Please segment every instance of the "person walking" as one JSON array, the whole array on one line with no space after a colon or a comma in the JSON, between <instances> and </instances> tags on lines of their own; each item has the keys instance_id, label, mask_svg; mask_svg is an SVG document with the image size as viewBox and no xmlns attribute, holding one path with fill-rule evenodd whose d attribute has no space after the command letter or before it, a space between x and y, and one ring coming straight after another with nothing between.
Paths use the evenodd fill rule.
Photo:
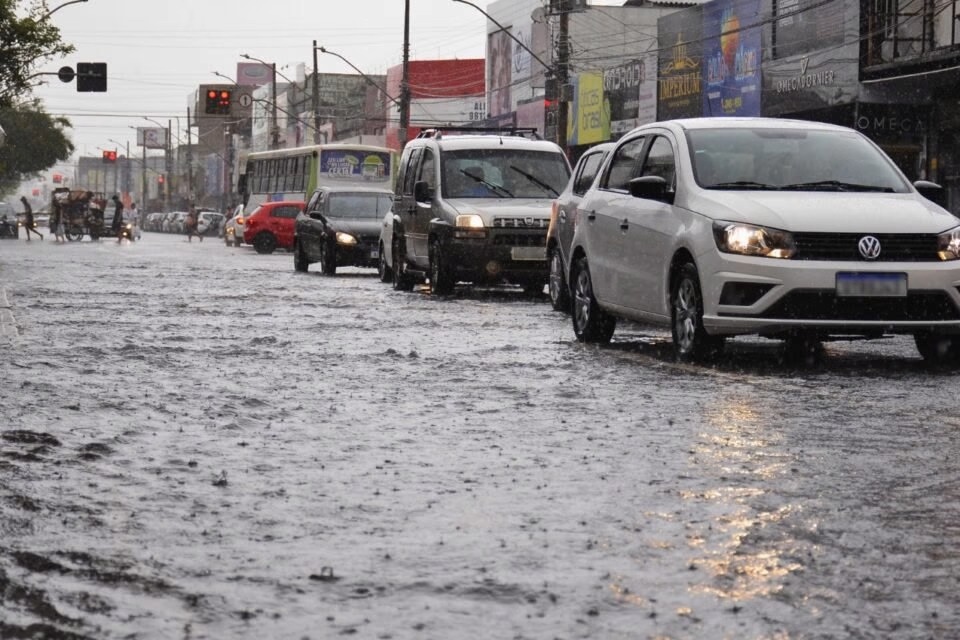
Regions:
<instances>
[{"instance_id":1,"label":"person walking","mask_svg":"<svg viewBox=\"0 0 960 640\"><path fill-rule=\"evenodd\" d=\"M111 230L113 234L117 236L118 243L122 240L123 212L124 207L122 202L117 194L115 194L110 198L114 203L114 214L111 225Z\"/></svg>"},{"instance_id":2,"label":"person walking","mask_svg":"<svg viewBox=\"0 0 960 640\"><path fill-rule=\"evenodd\" d=\"M55 200L51 217L51 227L54 232L56 243L66 243L65 229L63 208L60 202L56 201Z\"/></svg>"},{"instance_id":3,"label":"person walking","mask_svg":"<svg viewBox=\"0 0 960 640\"><path fill-rule=\"evenodd\" d=\"M136 240L139 241L141 237L140 230L140 219L139 221L140 214L135 202L131 202L130 207L126 209L124 213L127 218L127 220L132 226L132 230L131 237Z\"/></svg>"},{"instance_id":4,"label":"person walking","mask_svg":"<svg viewBox=\"0 0 960 640\"><path fill-rule=\"evenodd\" d=\"M192 238L195 234L199 238L202 243L204 237L197 231L198 223L198 217L195 206L191 203L187 217L184 222L184 227L186 231L188 241L192 242Z\"/></svg>"},{"instance_id":5,"label":"person walking","mask_svg":"<svg viewBox=\"0 0 960 640\"><path fill-rule=\"evenodd\" d=\"M21 201L24 207L24 212L26 235L26 239L29 243L30 239L31 241L30 234L32 232L38 235L41 241L43 240L43 235L35 229L35 223L32 208L25 196L21 196Z\"/></svg>"}]
</instances>

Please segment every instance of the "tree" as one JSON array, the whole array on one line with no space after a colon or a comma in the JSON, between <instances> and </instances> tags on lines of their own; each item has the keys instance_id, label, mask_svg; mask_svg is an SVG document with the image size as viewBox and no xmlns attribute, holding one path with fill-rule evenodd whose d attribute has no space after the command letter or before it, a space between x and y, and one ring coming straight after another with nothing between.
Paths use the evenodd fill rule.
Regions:
<instances>
[{"instance_id":1,"label":"tree","mask_svg":"<svg viewBox=\"0 0 960 640\"><path fill-rule=\"evenodd\" d=\"M38 101L29 99L40 75L35 71L43 62L72 53L75 49L61 40L59 29L48 18L49 10L44 0L0 0L0 124L6 133L6 142L0 149L0 193L15 187L23 178L47 169L57 162L68 159L74 148L65 132L71 125L67 119L47 114Z\"/></svg>"},{"instance_id":2,"label":"tree","mask_svg":"<svg viewBox=\"0 0 960 640\"><path fill-rule=\"evenodd\" d=\"M0 0L0 107L8 107L29 94L38 77L35 72L39 65L55 57L61 57L74 52L74 46L62 42L59 29L47 17L49 11L45 1Z\"/></svg>"},{"instance_id":3,"label":"tree","mask_svg":"<svg viewBox=\"0 0 960 640\"><path fill-rule=\"evenodd\" d=\"M60 161L68 160L74 149L73 144L68 138L65 130L69 125L69 121L61 117L55 118L44 112L37 101L33 101L14 108L0 108L0 120L6 132L6 143L0 149L0 194L16 187L23 178L47 169Z\"/></svg>"}]
</instances>

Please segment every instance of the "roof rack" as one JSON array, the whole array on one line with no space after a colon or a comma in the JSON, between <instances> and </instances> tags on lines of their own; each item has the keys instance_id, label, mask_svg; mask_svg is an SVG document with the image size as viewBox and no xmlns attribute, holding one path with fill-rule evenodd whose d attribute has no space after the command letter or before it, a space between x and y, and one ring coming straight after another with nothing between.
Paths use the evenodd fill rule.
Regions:
<instances>
[{"instance_id":1,"label":"roof rack","mask_svg":"<svg viewBox=\"0 0 960 640\"><path fill-rule=\"evenodd\" d=\"M480 135L507 135L528 137L537 140L542 140L536 127L481 127L459 126L442 126L438 127L423 128L418 134L417 139L421 138L442 139L444 133L468 133Z\"/></svg>"}]
</instances>

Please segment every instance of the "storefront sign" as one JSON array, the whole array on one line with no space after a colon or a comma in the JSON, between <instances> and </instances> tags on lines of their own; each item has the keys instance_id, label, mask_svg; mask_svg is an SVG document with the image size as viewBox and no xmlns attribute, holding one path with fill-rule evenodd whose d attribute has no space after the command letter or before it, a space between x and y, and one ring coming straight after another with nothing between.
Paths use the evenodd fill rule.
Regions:
<instances>
[{"instance_id":1,"label":"storefront sign","mask_svg":"<svg viewBox=\"0 0 960 640\"><path fill-rule=\"evenodd\" d=\"M885 140L913 139L924 136L928 129L925 110L917 105L901 105L858 103L854 127L871 138Z\"/></svg>"},{"instance_id":2,"label":"storefront sign","mask_svg":"<svg viewBox=\"0 0 960 640\"><path fill-rule=\"evenodd\" d=\"M568 143L575 146L602 142L608 140L610 136L610 127L609 108L606 107L603 93L604 81L602 72L580 73L574 80L575 94L571 109L571 116L568 123Z\"/></svg>"},{"instance_id":3,"label":"storefront sign","mask_svg":"<svg viewBox=\"0 0 960 640\"><path fill-rule=\"evenodd\" d=\"M701 64L703 25L702 21L703 11L701 6L696 6L667 15L658 19L658 30L660 41L666 44L659 52L658 67L657 118L661 120L700 116L702 112L702 83Z\"/></svg>"},{"instance_id":4,"label":"storefront sign","mask_svg":"<svg viewBox=\"0 0 960 640\"><path fill-rule=\"evenodd\" d=\"M810 60L808 56L804 56L800 61L797 75L790 77L777 80L775 84L777 93L787 93L822 86L830 86L836 83L836 72L830 69L826 69L810 70L809 65Z\"/></svg>"},{"instance_id":5,"label":"storefront sign","mask_svg":"<svg viewBox=\"0 0 960 640\"><path fill-rule=\"evenodd\" d=\"M611 134L618 136L641 124L656 121L656 54L647 54L643 57L604 71L604 96L609 104Z\"/></svg>"},{"instance_id":6,"label":"storefront sign","mask_svg":"<svg viewBox=\"0 0 960 640\"><path fill-rule=\"evenodd\" d=\"M762 68L762 116L780 116L822 110L851 104L856 101L860 91L858 75L859 59L859 45L855 42L845 45L813 52L793 59L766 61Z\"/></svg>"}]
</instances>

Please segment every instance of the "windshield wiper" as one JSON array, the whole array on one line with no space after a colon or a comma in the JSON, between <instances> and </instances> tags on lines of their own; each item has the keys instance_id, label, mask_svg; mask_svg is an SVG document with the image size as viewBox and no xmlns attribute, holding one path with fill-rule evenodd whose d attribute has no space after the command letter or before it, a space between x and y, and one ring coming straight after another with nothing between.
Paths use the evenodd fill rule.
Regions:
<instances>
[{"instance_id":1,"label":"windshield wiper","mask_svg":"<svg viewBox=\"0 0 960 640\"><path fill-rule=\"evenodd\" d=\"M704 185L704 188L713 189L747 189L770 190L777 190L780 188L770 184L744 180L740 181L726 182Z\"/></svg>"},{"instance_id":2,"label":"windshield wiper","mask_svg":"<svg viewBox=\"0 0 960 640\"><path fill-rule=\"evenodd\" d=\"M873 185L868 185L831 180L817 181L784 185L780 189L787 190L826 190L849 191L874 192L883 192L890 193L895 191L892 188Z\"/></svg>"},{"instance_id":3,"label":"windshield wiper","mask_svg":"<svg viewBox=\"0 0 960 640\"><path fill-rule=\"evenodd\" d=\"M531 174L513 165L509 165L511 169L519 173L530 181L554 196L554 197L559 196L559 192L549 185Z\"/></svg>"},{"instance_id":4,"label":"windshield wiper","mask_svg":"<svg viewBox=\"0 0 960 640\"><path fill-rule=\"evenodd\" d=\"M500 192L513 199L513 193L504 187L490 182L483 178L467 171L461 168L459 170L461 173L482 184L495 192Z\"/></svg>"}]
</instances>

